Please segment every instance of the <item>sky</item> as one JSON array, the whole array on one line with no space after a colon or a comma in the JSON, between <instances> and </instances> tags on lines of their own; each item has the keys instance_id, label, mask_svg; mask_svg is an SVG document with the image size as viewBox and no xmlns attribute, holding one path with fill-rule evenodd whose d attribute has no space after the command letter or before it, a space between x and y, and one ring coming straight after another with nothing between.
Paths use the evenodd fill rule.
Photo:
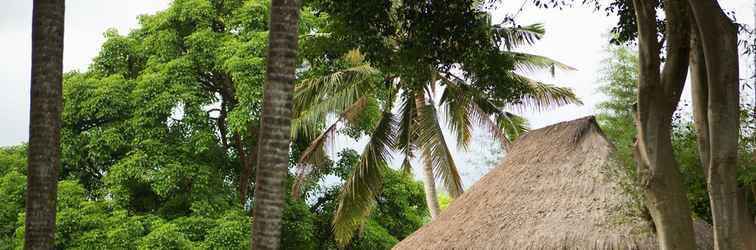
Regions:
<instances>
[{"instance_id":1,"label":"sky","mask_svg":"<svg viewBox=\"0 0 756 250\"><path fill-rule=\"evenodd\" d=\"M606 98L597 93L598 73L602 66L601 62L606 56L607 34L618 18L595 12L587 6L578 5L563 10L553 9L539 9L529 4L522 5L524 0L503 0L493 12L494 21L500 20L507 14L518 13L519 7L524 6L516 17L516 21L521 24L544 23L547 35L533 46L522 48L521 51L550 57L578 69L570 72L557 72L556 77L537 75L531 77L542 81L572 88L585 104L581 106L567 106L544 112L522 114L529 119L532 129L593 114L595 105ZM29 87L30 82L31 30L32 1L22 0L5 0L0 12L0 82L0 146L14 145L26 141L28 137ZM109 28L115 28L123 34L138 27L137 17L142 14L150 14L168 7L170 0L66 0L64 71L77 70L84 72L104 41L103 33ZM458 150L452 153L459 165L479 165L490 157L488 147L493 141L489 136L478 131L473 145L478 145L468 151ZM753 0L719 0L724 9L734 11L739 22L753 24ZM487 171L478 166L461 168L464 183L469 184ZM338 138L333 153L345 147L361 148L362 142L351 142L344 138ZM741 75L751 74L743 69Z\"/></svg>"},{"instance_id":2,"label":"sky","mask_svg":"<svg viewBox=\"0 0 756 250\"><path fill-rule=\"evenodd\" d=\"M0 10L0 67L0 132L0 146L14 145L28 140L29 114L29 96L31 64L31 31L32 1L24 0L3 0L3 6ZM171 2L167 0L130 0L126 1L112 0L66 0L66 4L64 40L64 71L78 70L85 71L92 59L97 54L104 39L103 33L109 28L116 28L123 34L138 26L137 17L142 14L149 14L167 8Z\"/></svg>"}]
</instances>

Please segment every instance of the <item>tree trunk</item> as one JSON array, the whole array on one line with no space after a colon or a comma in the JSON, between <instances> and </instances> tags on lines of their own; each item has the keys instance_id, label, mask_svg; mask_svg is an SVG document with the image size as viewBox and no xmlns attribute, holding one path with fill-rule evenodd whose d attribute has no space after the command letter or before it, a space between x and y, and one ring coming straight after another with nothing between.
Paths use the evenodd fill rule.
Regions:
<instances>
[{"instance_id":1,"label":"tree trunk","mask_svg":"<svg viewBox=\"0 0 756 250\"><path fill-rule=\"evenodd\" d=\"M638 139L637 147L639 172L642 186L645 192L646 204L654 222L660 249L678 249L687 250L696 248L692 222L682 178L673 155L671 140L671 121L682 91L687 71L690 41L687 5L679 0L665 0L667 55L663 71L659 72L660 64L660 45L657 38L656 13L653 0L634 0L638 30L640 69L637 115Z\"/></svg>"},{"instance_id":2,"label":"tree trunk","mask_svg":"<svg viewBox=\"0 0 756 250\"><path fill-rule=\"evenodd\" d=\"M62 86L64 27L65 0L33 0L31 89L30 108L30 120L28 150L25 233L24 249L54 249L57 185L57 181L60 163L60 135L62 104Z\"/></svg>"},{"instance_id":3,"label":"tree trunk","mask_svg":"<svg viewBox=\"0 0 756 250\"><path fill-rule=\"evenodd\" d=\"M752 217L744 201L743 191L738 189L736 180L737 172L739 129L739 94L737 32L735 24L724 14L716 1L708 0L689 1L698 29L692 42L694 46L693 82L694 86L694 117L699 137L699 149L706 176L712 213L715 245L715 249L753 249L756 236Z\"/></svg>"},{"instance_id":4,"label":"tree trunk","mask_svg":"<svg viewBox=\"0 0 756 250\"><path fill-rule=\"evenodd\" d=\"M238 187L238 191L240 203L243 207L246 205L249 185L249 180L252 173L253 164L257 162L257 149L255 143L246 150L244 139L238 131L232 131L233 146L240 161L240 171ZM225 74L220 74L217 90L221 97L221 105L220 114L218 120L218 128L220 132L221 142L223 146L224 150L228 151L229 147L227 140L227 114L238 106L238 101L236 97L236 90L231 78ZM258 126L252 126L253 122L248 122L248 141L255 141L255 137Z\"/></svg>"},{"instance_id":5,"label":"tree trunk","mask_svg":"<svg viewBox=\"0 0 756 250\"><path fill-rule=\"evenodd\" d=\"M290 132L292 113L292 100L294 85L298 42L299 0L273 0L271 5L269 39L267 53L266 81L264 88L263 108L261 114L258 157L253 214L253 226L251 246L254 250L271 249L278 249L280 242L282 211L284 207L284 183L288 169L290 141Z\"/></svg>"},{"instance_id":6,"label":"tree trunk","mask_svg":"<svg viewBox=\"0 0 756 250\"><path fill-rule=\"evenodd\" d=\"M239 181L239 192L241 204L243 207L246 203L248 194L247 194L249 187L249 180L252 175L253 166L252 163L256 163L258 154L256 145L252 145L247 153L244 152L244 148L243 144L239 138L238 140L238 147L240 159L242 160L242 168ZM256 133L258 135L257 126L253 125L252 121L248 127L249 133L249 140L254 140ZM234 136L242 137L238 133Z\"/></svg>"},{"instance_id":7,"label":"tree trunk","mask_svg":"<svg viewBox=\"0 0 756 250\"><path fill-rule=\"evenodd\" d=\"M431 221L436 219L440 212L440 207L439 203L435 184L435 180L432 168L432 165L428 164L423 164L423 179L426 202L431 216Z\"/></svg>"},{"instance_id":8,"label":"tree trunk","mask_svg":"<svg viewBox=\"0 0 756 250\"><path fill-rule=\"evenodd\" d=\"M437 191L433 169L432 160L428 159L424 159L423 166L423 177L424 191L426 200L426 204L428 208L431 217L431 221L436 219L440 212L440 206L438 200ZM424 95L424 91L418 90L415 96L415 109L425 109L428 104L426 104L426 100ZM415 113L419 116L423 115L427 112L423 112L419 110ZM424 154L423 157L431 157L427 154ZM419 128L419 125L414 126Z\"/></svg>"},{"instance_id":9,"label":"tree trunk","mask_svg":"<svg viewBox=\"0 0 756 250\"><path fill-rule=\"evenodd\" d=\"M241 169L239 179L238 194L239 192L240 205L245 206L247 198L247 193L249 178L249 174L247 174L251 172L251 160L248 156L245 149L244 144L239 133L240 132L234 132L233 138L236 151L238 156L241 163Z\"/></svg>"}]
</instances>

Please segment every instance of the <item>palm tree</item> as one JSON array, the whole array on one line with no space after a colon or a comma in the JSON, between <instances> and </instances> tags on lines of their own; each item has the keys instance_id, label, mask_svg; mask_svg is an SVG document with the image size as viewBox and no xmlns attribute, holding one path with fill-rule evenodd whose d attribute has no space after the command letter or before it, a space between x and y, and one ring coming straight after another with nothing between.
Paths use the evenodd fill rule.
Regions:
<instances>
[{"instance_id":1,"label":"palm tree","mask_svg":"<svg viewBox=\"0 0 756 250\"><path fill-rule=\"evenodd\" d=\"M58 169L60 165L60 135L62 104L62 89L64 18L65 0L34 0L33 5L32 43L31 95L30 104L30 124L28 150L25 233L24 249L54 249L54 244Z\"/></svg>"},{"instance_id":2,"label":"palm tree","mask_svg":"<svg viewBox=\"0 0 756 250\"><path fill-rule=\"evenodd\" d=\"M344 55L347 68L328 75L304 80L295 91L295 110L296 118L293 123L293 136L308 135L314 138L309 147L302 152L299 160L298 177L292 189L293 195L298 196L301 185L323 148L334 135L339 124L355 122L370 103L380 103L382 110L380 120L374 130L357 166L344 185L334 220L334 231L337 241L344 243L351 239L352 232L363 223L370 212L381 185L381 168L387 167L387 160L392 150L399 150L404 156L402 167L406 173L412 170L411 164L416 152L421 152L426 198L432 219L438 214L435 179L440 178L445 189L454 198L462 194L463 190L460 176L443 133L438 106L446 117L448 127L455 136L459 146L465 148L470 144L472 128L476 125L484 127L501 141L505 149L509 146L509 142L527 129L525 119L504 110L534 108L539 110L550 107L580 102L570 89L555 86L535 81L511 71L508 78L525 86L523 94L511 103L500 105L472 84L472 80L466 80L450 72L431 68L411 80L404 80L396 76L387 76L371 66L356 49ZM501 47L510 48L537 40L544 33L541 25L532 25L514 28L494 26L498 38L502 40ZM567 66L545 57L508 51L507 55L516 60L515 69L526 72L539 70L572 69ZM326 123L327 114L338 113L337 119L322 132L317 125ZM400 105L394 110L397 100Z\"/></svg>"},{"instance_id":3,"label":"palm tree","mask_svg":"<svg viewBox=\"0 0 756 250\"><path fill-rule=\"evenodd\" d=\"M266 76L258 146L258 157L253 214L253 224L251 248L256 250L269 249L278 249L280 243L281 219L284 201L283 183L287 174L289 153L292 97L294 86L298 38L299 0L273 0L271 4L271 11Z\"/></svg>"}]
</instances>

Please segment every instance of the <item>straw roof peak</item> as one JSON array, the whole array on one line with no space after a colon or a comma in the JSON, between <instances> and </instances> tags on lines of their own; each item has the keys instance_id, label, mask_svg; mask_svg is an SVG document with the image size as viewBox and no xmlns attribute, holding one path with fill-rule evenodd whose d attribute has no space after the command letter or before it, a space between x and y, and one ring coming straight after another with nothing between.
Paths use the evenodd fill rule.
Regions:
<instances>
[{"instance_id":1,"label":"straw roof peak","mask_svg":"<svg viewBox=\"0 0 756 250\"><path fill-rule=\"evenodd\" d=\"M615 148L604 135L593 116L556 124L526 133L517 140L502 162L450 205L437 219L420 229L396 245L394 249L601 249L657 249L652 223L639 212L632 209L634 198L621 184L621 172L612 157ZM701 223L695 223L700 249L711 249L711 236L710 228Z\"/></svg>"}]
</instances>

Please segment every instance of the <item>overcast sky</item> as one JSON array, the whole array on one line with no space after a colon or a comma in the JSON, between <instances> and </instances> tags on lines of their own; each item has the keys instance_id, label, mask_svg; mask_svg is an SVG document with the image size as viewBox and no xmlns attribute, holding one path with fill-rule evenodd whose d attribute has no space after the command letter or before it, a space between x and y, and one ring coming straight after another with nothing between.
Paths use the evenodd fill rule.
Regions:
<instances>
[{"instance_id":1,"label":"overcast sky","mask_svg":"<svg viewBox=\"0 0 756 250\"><path fill-rule=\"evenodd\" d=\"M32 1L26 0L3 0L3 6L0 10L0 67L0 128L0 146L14 145L28 140L29 100L29 95L31 60L31 31ZM104 41L103 33L109 28L115 28L124 33L138 26L137 16L157 11L168 7L170 0L66 0L66 10L64 50L64 70L86 70L92 58L98 53L100 46Z\"/></svg>"},{"instance_id":2,"label":"overcast sky","mask_svg":"<svg viewBox=\"0 0 756 250\"><path fill-rule=\"evenodd\" d=\"M534 46L521 49L526 52L547 56L579 69L573 72L559 72L554 79L542 75L532 77L546 82L571 87L584 102L584 106L569 106L546 112L525 114L534 128L593 114L595 104L604 99L596 93L597 73L602 66L601 62L606 56L605 49L607 42L606 34L616 22L616 17L609 17L602 13L594 13L590 7L578 6L563 10L544 10L527 5L516 17L520 24L545 23L546 36ZM0 108L0 146L14 145L26 141L28 136L29 88L30 81L31 29L32 0L5 0L0 11L0 91L2 98ZM150 14L166 8L170 4L170 0L67 0L66 8L64 70L86 70L91 60L97 53L104 39L102 33L109 28L117 28L123 35L138 26L137 17L142 14ZM735 11L738 22L753 24L753 0L719 0L725 9ZM500 20L507 13L516 13L524 0L504 0L494 12L494 20ZM453 153L459 164L478 161L475 155L458 151ZM470 183L471 179L477 179L478 171L472 171L465 182ZM479 139L478 145L486 144L491 140ZM353 144L340 139L337 144ZM740 76L747 74L751 71L743 71Z\"/></svg>"}]
</instances>

